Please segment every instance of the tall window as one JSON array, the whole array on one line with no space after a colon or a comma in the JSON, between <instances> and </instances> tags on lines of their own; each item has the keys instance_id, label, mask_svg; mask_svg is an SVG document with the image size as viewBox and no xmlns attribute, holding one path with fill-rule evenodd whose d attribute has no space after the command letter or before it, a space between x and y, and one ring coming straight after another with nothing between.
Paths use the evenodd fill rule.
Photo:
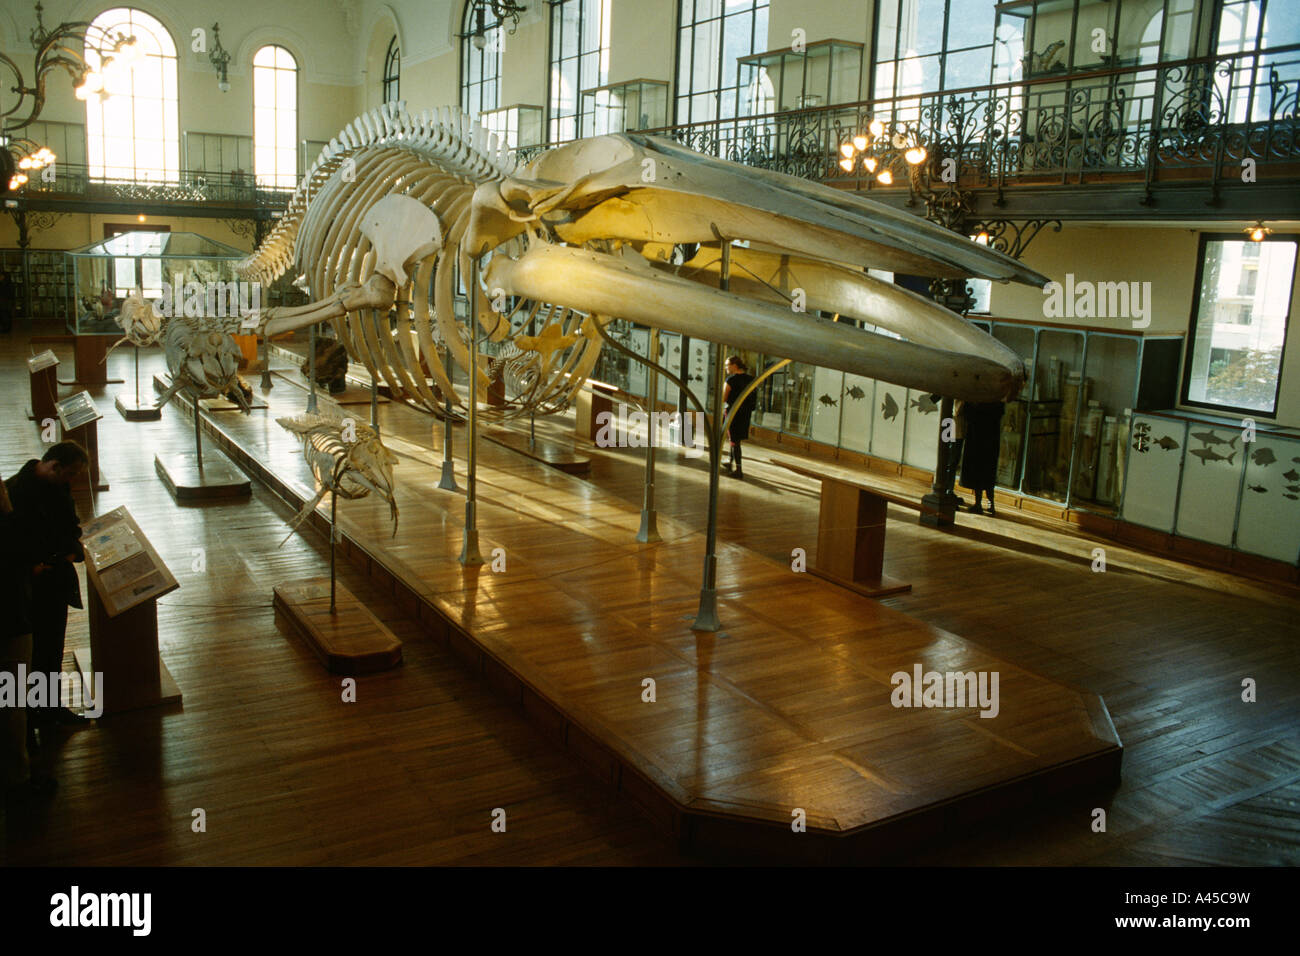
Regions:
<instances>
[{"instance_id":1,"label":"tall window","mask_svg":"<svg viewBox=\"0 0 1300 956\"><path fill-rule=\"evenodd\" d=\"M128 8L112 8L95 17L93 24L111 34L134 35L142 55L131 69L116 61L104 72L104 89L108 96L87 101L87 137L89 174L92 179L120 179L177 182L179 178L179 143L176 45L161 22L144 12ZM85 58L89 67L99 69L102 60L99 50L87 45Z\"/></svg>"},{"instance_id":2,"label":"tall window","mask_svg":"<svg viewBox=\"0 0 1300 956\"><path fill-rule=\"evenodd\" d=\"M490 6L466 1L462 22L461 45L461 69L462 109L471 116L500 107L500 84L502 55L505 39L505 31L500 22L491 15Z\"/></svg>"},{"instance_id":3,"label":"tall window","mask_svg":"<svg viewBox=\"0 0 1300 956\"><path fill-rule=\"evenodd\" d=\"M987 0L881 0L877 9L875 55L874 98L881 99L985 85L990 82L993 60L995 4ZM1000 51L1001 72L1010 73L1010 57ZM1001 44L1012 42L1010 37L1001 37Z\"/></svg>"},{"instance_id":4,"label":"tall window","mask_svg":"<svg viewBox=\"0 0 1300 956\"><path fill-rule=\"evenodd\" d=\"M382 88L383 102L392 102L400 99L400 52L396 35L390 40L385 57Z\"/></svg>"},{"instance_id":5,"label":"tall window","mask_svg":"<svg viewBox=\"0 0 1300 956\"><path fill-rule=\"evenodd\" d=\"M759 52L767 52L769 0L680 0L680 29L678 41L678 73L675 121L679 124L733 118L745 114L755 96L740 83L738 58Z\"/></svg>"},{"instance_id":6,"label":"tall window","mask_svg":"<svg viewBox=\"0 0 1300 956\"><path fill-rule=\"evenodd\" d=\"M283 47L266 45L258 50L253 59L254 99L254 172L259 185L279 189L294 189L297 177L297 66L294 57Z\"/></svg>"},{"instance_id":7,"label":"tall window","mask_svg":"<svg viewBox=\"0 0 1300 956\"><path fill-rule=\"evenodd\" d=\"M1285 347L1298 243L1293 239L1270 239L1260 242L1221 236L1202 236L1200 274L1189 338L1184 387L1184 402L1242 412L1276 413L1281 360Z\"/></svg>"},{"instance_id":8,"label":"tall window","mask_svg":"<svg viewBox=\"0 0 1300 956\"><path fill-rule=\"evenodd\" d=\"M603 86L608 82L610 50L610 0L561 0L551 8L550 104L549 134L551 143L567 142L579 137L581 126L581 91Z\"/></svg>"}]
</instances>

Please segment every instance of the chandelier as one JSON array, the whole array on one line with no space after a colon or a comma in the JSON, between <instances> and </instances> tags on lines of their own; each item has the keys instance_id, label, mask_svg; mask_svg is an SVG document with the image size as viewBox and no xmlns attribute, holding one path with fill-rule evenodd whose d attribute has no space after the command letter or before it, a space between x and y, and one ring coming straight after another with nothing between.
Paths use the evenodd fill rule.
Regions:
<instances>
[{"instance_id":1,"label":"chandelier","mask_svg":"<svg viewBox=\"0 0 1300 956\"><path fill-rule=\"evenodd\" d=\"M47 73L60 68L72 77L77 97L82 100L98 99L105 94L105 79L118 71L131 68L143 53L135 37L110 31L89 22L79 21L61 23L51 30L46 30L41 17L42 7L37 2L37 27L28 35L36 50L32 86L28 86L21 68L10 56L0 52L0 73L9 72L14 82L0 81L0 94L6 97L0 101L0 128L6 131L21 129L38 119L45 103ZM97 55L95 66L89 65L86 60L87 47ZM11 103L7 94L17 94Z\"/></svg>"},{"instance_id":2,"label":"chandelier","mask_svg":"<svg viewBox=\"0 0 1300 956\"><path fill-rule=\"evenodd\" d=\"M865 174L873 184L892 185L899 174L913 178L929 154L915 133L901 124L896 124L894 130L890 132L890 124L878 118L872 118L863 126L855 130L839 147L839 166L848 174Z\"/></svg>"}]
</instances>

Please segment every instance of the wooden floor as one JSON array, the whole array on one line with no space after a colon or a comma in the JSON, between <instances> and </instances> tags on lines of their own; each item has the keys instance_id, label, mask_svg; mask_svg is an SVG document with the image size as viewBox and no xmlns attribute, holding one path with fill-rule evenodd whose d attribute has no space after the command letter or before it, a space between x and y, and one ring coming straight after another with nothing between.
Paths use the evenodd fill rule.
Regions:
<instances>
[{"instance_id":1,"label":"wooden floor","mask_svg":"<svg viewBox=\"0 0 1300 956\"><path fill-rule=\"evenodd\" d=\"M338 704L338 688L302 646L267 624L271 585L289 575L311 576L324 568L322 541L296 537L275 553L286 509L258 487L253 504L177 508L153 478L147 453L136 468L116 466L96 511L125 502L153 535L184 586L163 601L164 656L186 695L184 717L128 716L69 737L57 755L64 786L45 818L10 822L10 858L34 862L663 862L677 859L639 818L431 643L392 605L383 616L405 642L406 663L398 671L366 678L358 705ZM1283 862L1297 859L1295 800L1300 771L1294 609L1122 571L1095 576L1079 560L1036 547L1018 554L976 536L953 536L916 526L914 515L901 511L890 524L887 572L918 584L913 593L885 603L981 643L989 655L1105 695L1127 748L1124 783L1111 801L1107 835L1053 811L1014 830L985 831L914 856L918 860L962 862ZM750 481L724 489L721 540L787 563L790 544L816 529L816 497L763 465L761 450L746 463ZM665 516L698 528L706 481L700 464L676 462L660 467L660 503ZM159 425L120 425L108 399L104 432L141 452L185 447L190 428L171 411ZM606 494L640 503L639 452L596 451L592 480ZM599 554L509 549L506 561L547 561L567 578L599 582ZM23 425L4 437L7 471L40 448L34 428ZM25 405L26 383L16 348L5 355L4 391L11 407ZM610 508L596 532L611 541L624 540L627 509ZM105 798L120 809L124 826L110 833L93 817ZM198 546L209 547L207 578L180 575ZM505 806L512 822L507 835L489 832L488 806ZM189 833L190 808L210 804L208 834ZM1259 681L1261 703L1237 702L1243 675ZM557 526L572 519L539 490L527 507L552 509ZM383 606L364 578L346 569L349 586ZM243 424L281 442L279 426L254 419ZM828 617L823 608L798 605L803 625ZM488 488L483 497L510 511L505 489ZM645 669L660 673L672 655L646 658ZM693 610L666 606L656 612L665 622ZM459 514L445 520L448 539L459 541ZM376 812L357 815L357 787ZM724 621L745 618L724 602Z\"/></svg>"}]
</instances>

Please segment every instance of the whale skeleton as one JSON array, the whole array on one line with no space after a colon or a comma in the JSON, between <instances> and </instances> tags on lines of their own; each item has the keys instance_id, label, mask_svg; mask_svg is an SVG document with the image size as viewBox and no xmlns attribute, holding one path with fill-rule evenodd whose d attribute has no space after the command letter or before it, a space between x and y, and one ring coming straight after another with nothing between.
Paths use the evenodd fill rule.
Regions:
<instances>
[{"instance_id":1,"label":"whale skeleton","mask_svg":"<svg viewBox=\"0 0 1300 956\"><path fill-rule=\"evenodd\" d=\"M452 107L410 115L402 103L390 103L357 118L327 145L307 173L276 228L238 268L243 278L267 283L290 271L316 300L304 307L263 309L243 322L266 337L328 320L349 354L397 396L432 410L446 400L464 406L443 364L444 352L482 388L499 375L515 386L512 409L546 411L565 407L596 364L606 323L616 318L970 401L1002 400L1018 393L1026 377L1022 360L1003 344L932 301L865 274L868 268L941 278L978 278L1043 286L1048 280L1015 260L943 228L869 199L800 179L704 156L669 140L633 133L602 136L551 149L523 165L476 122ZM457 292L472 275L480 275L472 316L456 316ZM470 356L470 321L497 347L497 356ZM718 289L722 243L732 243L729 291ZM900 338L861 329L844 319L858 319Z\"/></svg>"}]
</instances>

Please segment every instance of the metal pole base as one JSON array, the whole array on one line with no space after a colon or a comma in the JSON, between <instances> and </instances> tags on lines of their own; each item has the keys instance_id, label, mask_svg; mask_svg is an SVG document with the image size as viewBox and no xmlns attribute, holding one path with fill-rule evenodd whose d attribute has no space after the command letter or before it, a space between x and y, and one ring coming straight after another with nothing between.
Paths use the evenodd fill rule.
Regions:
<instances>
[{"instance_id":1,"label":"metal pole base","mask_svg":"<svg viewBox=\"0 0 1300 956\"><path fill-rule=\"evenodd\" d=\"M958 503L958 499L954 494L948 493L939 494L933 492L924 496L921 500L920 524L932 527L944 527L954 525Z\"/></svg>"},{"instance_id":2,"label":"metal pole base","mask_svg":"<svg viewBox=\"0 0 1300 956\"><path fill-rule=\"evenodd\" d=\"M453 491L459 491L455 478L454 462L450 461L443 461L441 467L441 476L437 487L444 490Z\"/></svg>"},{"instance_id":3,"label":"metal pole base","mask_svg":"<svg viewBox=\"0 0 1300 956\"><path fill-rule=\"evenodd\" d=\"M463 548L458 560L463 565L480 565L484 563L479 548L476 524L475 503L469 500L466 504L466 513Z\"/></svg>"},{"instance_id":4,"label":"metal pole base","mask_svg":"<svg viewBox=\"0 0 1300 956\"><path fill-rule=\"evenodd\" d=\"M641 513L641 524L635 540L641 543L648 543L657 542L662 540L657 528L657 511L644 509Z\"/></svg>"},{"instance_id":5,"label":"metal pole base","mask_svg":"<svg viewBox=\"0 0 1300 956\"><path fill-rule=\"evenodd\" d=\"M718 614L716 588L702 588L700 594L700 602L696 617L691 626L692 631L716 632L722 629Z\"/></svg>"},{"instance_id":6,"label":"metal pole base","mask_svg":"<svg viewBox=\"0 0 1300 956\"><path fill-rule=\"evenodd\" d=\"M482 565L484 561L479 550L477 530L466 530L462 551L459 557L459 562L463 565Z\"/></svg>"},{"instance_id":7,"label":"metal pole base","mask_svg":"<svg viewBox=\"0 0 1300 956\"><path fill-rule=\"evenodd\" d=\"M268 368L263 368L260 386L260 390L265 393L273 389L273 384L270 369Z\"/></svg>"},{"instance_id":8,"label":"metal pole base","mask_svg":"<svg viewBox=\"0 0 1300 956\"><path fill-rule=\"evenodd\" d=\"M315 393L314 387L309 393L306 408L307 413L318 413L318 405L316 391Z\"/></svg>"}]
</instances>

